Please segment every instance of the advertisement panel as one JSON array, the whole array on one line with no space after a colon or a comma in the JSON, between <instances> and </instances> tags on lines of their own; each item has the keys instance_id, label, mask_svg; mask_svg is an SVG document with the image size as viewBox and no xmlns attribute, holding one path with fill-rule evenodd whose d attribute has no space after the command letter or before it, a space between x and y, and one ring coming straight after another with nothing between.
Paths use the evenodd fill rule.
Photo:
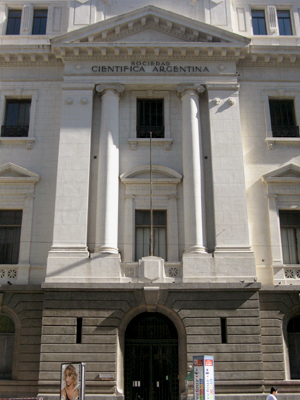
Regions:
<instances>
[{"instance_id":1,"label":"advertisement panel","mask_svg":"<svg viewBox=\"0 0 300 400\"><path fill-rule=\"evenodd\" d=\"M204 367L205 371L204 386L205 400L214 400L215 398L214 377L214 360L213 356L204 356Z\"/></svg>"},{"instance_id":2,"label":"advertisement panel","mask_svg":"<svg viewBox=\"0 0 300 400\"><path fill-rule=\"evenodd\" d=\"M194 400L215 400L214 374L214 356L193 356L194 380Z\"/></svg>"},{"instance_id":3,"label":"advertisement panel","mask_svg":"<svg viewBox=\"0 0 300 400\"><path fill-rule=\"evenodd\" d=\"M194 356L193 358L194 378L194 400L204 400L204 381L203 372L204 356Z\"/></svg>"},{"instance_id":4,"label":"advertisement panel","mask_svg":"<svg viewBox=\"0 0 300 400\"><path fill-rule=\"evenodd\" d=\"M61 366L61 386L60 391L61 389L60 400L84 400L85 394L85 363L63 363Z\"/></svg>"}]
</instances>

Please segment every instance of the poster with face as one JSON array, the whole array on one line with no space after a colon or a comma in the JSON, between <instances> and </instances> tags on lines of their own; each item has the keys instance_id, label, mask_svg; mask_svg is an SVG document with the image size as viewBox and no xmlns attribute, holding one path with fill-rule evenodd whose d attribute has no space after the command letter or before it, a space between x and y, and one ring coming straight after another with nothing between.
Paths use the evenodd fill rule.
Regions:
<instances>
[{"instance_id":1,"label":"poster with face","mask_svg":"<svg viewBox=\"0 0 300 400\"><path fill-rule=\"evenodd\" d=\"M81 386L82 380L82 363L65 363L61 365L61 391L60 400L82 400Z\"/></svg>"}]
</instances>

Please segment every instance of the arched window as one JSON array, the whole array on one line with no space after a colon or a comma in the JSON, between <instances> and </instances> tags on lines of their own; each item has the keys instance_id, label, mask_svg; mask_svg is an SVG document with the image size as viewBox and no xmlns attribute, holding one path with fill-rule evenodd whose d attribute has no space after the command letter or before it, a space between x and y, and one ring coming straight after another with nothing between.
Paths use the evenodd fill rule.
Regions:
<instances>
[{"instance_id":1,"label":"arched window","mask_svg":"<svg viewBox=\"0 0 300 400\"><path fill-rule=\"evenodd\" d=\"M288 339L289 354L290 368L291 379L300 379L300 316L294 316L289 322L287 327Z\"/></svg>"},{"instance_id":2,"label":"arched window","mask_svg":"<svg viewBox=\"0 0 300 400\"><path fill-rule=\"evenodd\" d=\"M1 353L0 362L0 379L12 379L13 352L14 348L15 329L13 321L9 317L4 315L0 315L0 355Z\"/></svg>"}]
</instances>

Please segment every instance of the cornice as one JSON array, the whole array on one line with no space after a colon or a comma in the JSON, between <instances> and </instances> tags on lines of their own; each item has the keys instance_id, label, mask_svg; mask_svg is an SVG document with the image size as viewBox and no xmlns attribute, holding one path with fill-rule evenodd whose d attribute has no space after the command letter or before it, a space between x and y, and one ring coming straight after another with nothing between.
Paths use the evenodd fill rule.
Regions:
<instances>
[{"instance_id":1,"label":"cornice","mask_svg":"<svg viewBox=\"0 0 300 400\"><path fill-rule=\"evenodd\" d=\"M237 62L239 66L256 67L272 66L276 67L281 66L288 67L299 66L300 60L300 47L296 46L267 46L240 45L236 43L213 42L185 42L137 43L133 42L129 43L105 43L101 42L81 43L54 43L44 45L32 44L25 45L13 44L8 45L2 44L0 47L0 65L12 67L25 66L53 66L62 65L66 61L89 61L93 60L97 61L153 60L177 60L181 61L185 60L206 61L230 61Z\"/></svg>"}]
</instances>

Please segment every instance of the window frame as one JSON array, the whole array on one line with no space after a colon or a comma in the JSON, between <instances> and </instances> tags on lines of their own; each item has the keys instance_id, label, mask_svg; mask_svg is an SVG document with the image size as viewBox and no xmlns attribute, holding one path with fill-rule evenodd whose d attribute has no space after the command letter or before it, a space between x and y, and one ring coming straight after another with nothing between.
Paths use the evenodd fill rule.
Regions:
<instances>
[{"instance_id":1,"label":"window frame","mask_svg":"<svg viewBox=\"0 0 300 400\"><path fill-rule=\"evenodd\" d=\"M276 12L278 28L278 35L281 36L293 36L294 34L293 24L292 17L292 13L290 8L286 8L276 7ZM279 20L278 16L278 12L282 12L280 11L284 11L289 13L289 20L290 24L291 34L281 34L280 31Z\"/></svg>"},{"instance_id":2,"label":"window frame","mask_svg":"<svg viewBox=\"0 0 300 400\"><path fill-rule=\"evenodd\" d=\"M35 36L38 35L46 35L47 33L48 17L49 12L48 8L34 8L33 11L32 21L32 25L31 34ZM33 33L35 21L35 13L41 11L46 11L46 15L45 19L46 21L45 28L45 32L41 33Z\"/></svg>"},{"instance_id":3,"label":"window frame","mask_svg":"<svg viewBox=\"0 0 300 400\"><path fill-rule=\"evenodd\" d=\"M293 98L277 98L269 97L269 104L270 116L272 133L272 137L284 137L288 138L295 137L299 137L299 127L297 124L295 106L295 102ZM291 106L290 111L291 115L291 119L293 123L293 125L290 124L286 125L282 124L284 123L278 124L275 123L277 122L273 120L274 115L278 114L274 111L275 106L270 106L276 101L277 103L277 107L281 109L281 115L285 112L287 117L288 115L288 109L287 111L288 106L287 106L290 102ZM289 136L274 135L274 132L276 132L276 129L291 128L295 128L298 127L298 136L289 135ZM282 110L284 105L285 105L286 110Z\"/></svg>"},{"instance_id":4,"label":"window frame","mask_svg":"<svg viewBox=\"0 0 300 400\"><path fill-rule=\"evenodd\" d=\"M4 137L0 135L0 143L4 143L9 144L13 143L18 144L24 144L27 149L31 150L35 141L35 137L36 111L38 96L38 90L23 90L15 89L13 90L5 90L1 91L0 98L0 121L1 127L5 124L6 112L6 108L7 100L31 100L30 112L29 123L28 136L24 137Z\"/></svg>"},{"instance_id":5,"label":"window frame","mask_svg":"<svg viewBox=\"0 0 300 400\"><path fill-rule=\"evenodd\" d=\"M158 138L163 139L165 134L164 113L164 99L155 99L153 98L149 99L141 98L137 98L137 124L136 128L137 132L136 131L137 138L149 139L150 137L151 128L154 128L152 134L152 138ZM156 117L155 125L147 125L143 124L147 118L147 111L148 113L148 117L151 121L153 119L152 108L152 104L156 105L156 112L159 108L161 115ZM146 133L147 137L140 136L139 129L143 130L143 127L146 131L146 128L150 128L148 137L148 133ZM160 128L160 131L162 131L162 136L157 136L157 133L155 132L155 128ZM144 111L143 114L144 114L142 118L140 118L140 112L139 112L142 107ZM162 118L162 125L158 125L157 122L158 118Z\"/></svg>"},{"instance_id":6,"label":"window frame","mask_svg":"<svg viewBox=\"0 0 300 400\"><path fill-rule=\"evenodd\" d=\"M13 8L9 7L7 11L7 19L5 29L5 35L8 36L19 36L21 32L22 19L23 11L22 9L18 8ZM19 11L20 13L20 23L19 32L17 33L7 33L9 20L9 16L10 12L14 12L15 11Z\"/></svg>"},{"instance_id":7,"label":"window frame","mask_svg":"<svg viewBox=\"0 0 300 400\"><path fill-rule=\"evenodd\" d=\"M21 235L23 212L22 210L13 210L1 209L0 207L0 230L1 232L3 228L7 232L7 228L12 230L13 228L14 234L15 237L15 232L18 232L18 236L19 236L18 240L14 240L13 243L13 248L18 247L17 252L18 256L17 258L17 262L7 262L9 257L9 256L6 255L4 262L1 264L6 265L15 265L19 264L20 247L21 241ZM21 220L20 224L12 224L6 225L2 223L1 222L1 216L2 212L13 212L17 213L17 212L21 213ZM8 247L7 242L5 242L4 249L8 249L6 248ZM14 256L10 257L13 258L13 257Z\"/></svg>"},{"instance_id":8,"label":"window frame","mask_svg":"<svg viewBox=\"0 0 300 400\"><path fill-rule=\"evenodd\" d=\"M1 137L24 137L28 137L29 131L30 121L30 117L31 99L14 99L6 98L5 105L5 114L4 118L3 125L1 125ZM17 124L13 125L8 125L7 122L8 118L10 117L8 109L9 105L13 105L16 104L18 105L17 122ZM6 128L11 127L13 130L13 127L19 127L27 130L26 135L18 135L20 134L14 135L4 135L2 136L2 132L3 128ZM25 112L26 110L26 105L29 105L28 122L29 123L25 125L23 124L19 124L19 120L20 122L22 115L22 111L21 113L20 109L22 105L25 106ZM26 115L22 116L26 119ZM12 114L15 112L13 111L10 113Z\"/></svg>"},{"instance_id":9,"label":"window frame","mask_svg":"<svg viewBox=\"0 0 300 400\"><path fill-rule=\"evenodd\" d=\"M269 150L273 150L277 145L295 145L300 146L300 137L273 137L271 118L269 102L269 99L290 99L294 101L294 108L295 120L296 126L299 126L300 118L300 91L292 90L289 88L283 88L275 90L262 90L262 99L264 111L265 120L266 128L266 136L265 141L267 145Z\"/></svg>"},{"instance_id":10,"label":"window frame","mask_svg":"<svg viewBox=\"0 0 300 400\"><path fill-rule=\"evenodd\" d=\"M298 243L297 238L297 228L300 232L300 222L299 225L294 224L284 224L283 219L283 214L293 213L297 213L298 215L298 219L300 219L300 210L283 209L279 209L280 232L281 239L282 255L282 260L285 266L286 265L299 265L299 269L300 267L300 240ZM293 229L293 230L295 237L295 245L294 249L296 253L297 262L295 263L289 263L284 260L284 254L283 247L284 249L283 238L283 229L287 229L285 228ZM289 243L288 247L289 249L292 247Z\"/></svg>"},{"instance_id":11,"label":"window frame","mask_svg":"<svg viewBox=\"0 0 300 400\"><path fill-rule=\"evenodd\" d=\"M35 185L40 179L39 175L17 165L11 163L7 163L0 166L0 210L22 210L22 222L20 239L19 258L18 264L0 264L1 269L5 272L4 278L0 277L0 283L6 283L9 279L12 283L23 284L28 284L29 279L30 261L30 254L31 244L28 238L31 238L34 200ZM14 272L14 276L9 276L10 272Z\"/></svg>"},{"instance_id":12,"label":"window frame","mask_svg":"<svg viewBox=\"0 0 300 400\"><path fill-rule=\"evenodd\" d=\"M138 146L149 146L150 142L150 138L137 138L137 99L163 99L164 126L164 138L156 138L151 141L156 145L165 147L166 150L170 150L174 139L171 138L170 123L170 91L161 91L145 90L143 91L132 91L130 94L130 134L129 143L131 150L136 150Z\"/></svg>"},{"instance_id":13,"label":"window frame","mask_svg":"<svg viewBox=\"0 0 300 400\"><path fill-rule=\"evenodd\" d=\"M163 225L155 225L153 222L153 228L164 228L165 230L165 255L166 255L164 260L167 262L168 260L168 237L167 220L168 222L167 210L163 210L154 208L156 209L153 209L153 214L158 211L163 211L165 214L165 222L167 222ZM150 214L150 209L143 209L141 210L136 208L135 211L135 261L138 262L139 260L137 257L137 229L140 228L144 228L149 229L151 228L150 224L148 225L137 225L137 212L142 211L148 211ZM146 255L141 256L146 258ZM159 254L158 257L162 257Z\"/></svg>"},{"instance_id":14,"label":"window frame","mask_svg":"<svg viewBox=\"0 0 300 400\"><path fill-rule=\"evenodd\" d=\"M280 216L279 212L282 210L293 211L300 211L300 167L293 164L289 164L274 171L266 174L261 177L262 182L264 182L266 186L269 212L270 240L270 245L272 261L273 275L274 284L299 284L299 278L295 279L295 275L300 268L300 264L285 264L283 261L283 257L280 222ZM292 277L288 276L290 272L294 276Z\"/></svg>"},{"instance_id":15,"label":"window frame","mask_svg":"<svg viewBox=\"0 0 300 400\"><path fill-rule=\"evenodd\" d=\"M135 262L135 210L150 210L149 183L149 178L144 176L150 173L150 166L147 164L130 169L124 172L120 177L121 181L125 186L125 196L123 220L124 237L123 240L122 258L125 264ZM168 263L179 262L179 235L177 201L177 185L182 181L182 176L177 172L167 167L155 165L153 165L153 189L154 193L153 200L156 210L167 210L167 251Z\"/></svg>"},{"instance_id":16,"label":"window frame","mask_svg":"<svg viewBox=\"0 0 300 400\"><path fill-rule=\"evenodd\" d=\"M257 9L259 8L251 8L251 20L252 34L255 36L264 36L268 35L267 20L266 12L265 8ZM257 11L256 12L260 11L264 13L264 18L265 34L258 33L254 33L253 18L253 12Z\"/></svg>"},{"instance_id":17,"label":"window frame","mask_svg":"<svg viewBox=\"0 0 300 400\"><path fill-rule=\"evenodd\" d=\"M41 36L49 35L56 32L61 32L63 25L66 30L66 11L67 11L65 6L58 6L55 4L50 4L49 2L44 4L34 3L26 3L21 6L17 4L7 5L2 5L2 13L3 17L1 25L2 35L7 35L7 31L8 15L10 10L17 10L21 11L21 19L20 30L19 34L12 35L14 36L27 36L31 35L36 36L42 35ZM36 35L32 33L33 28L33 24L34 12L37 10L47 10L46 30L45 34ZM61 9L58 23L60 28L58 30L54 25L53 17L54 18L55 9ZM64 21L61 20L62 17Z\"/></svg>"}]
</instances>

